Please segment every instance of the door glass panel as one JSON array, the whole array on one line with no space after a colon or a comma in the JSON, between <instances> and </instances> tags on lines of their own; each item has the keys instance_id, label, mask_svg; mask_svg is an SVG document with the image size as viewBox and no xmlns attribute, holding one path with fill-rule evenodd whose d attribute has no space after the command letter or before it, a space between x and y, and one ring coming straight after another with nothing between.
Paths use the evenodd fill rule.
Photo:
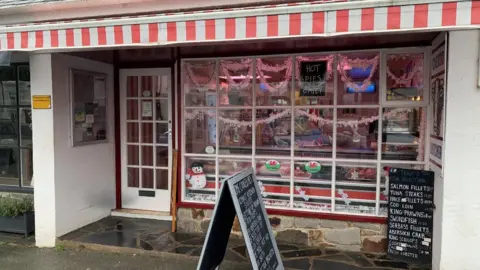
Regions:
<instances>
[{"instance_id":1,"label":"door glass panel","mask_svg":"<svg viewBox=\"0 0 480 270\"><path fill-rule=\"evenodd\" d=\"M157 129L156 134L157 139L157 143L163 144L167 144L168 142L168 132L167 134L168 128L168 124L164 123L157 123L156 125Z\"/></svg>"},{"instance_id":2,"label":"door glass panel","mask_svg":"<svg viewBox=\"0 0 480 270\"><path fill-rule=\"evenodd\" d=\"M19 81L18 84L19 104L22 105L29 105L31 104L30 83L30 73L29 66L22 66L18 68L18 77Z\"/></svg>"},{"instance_id":3,"label":"door glass panel","mask_svg":"<svg viewBox=\"0 0 480 270\"><path fill-rule=\"evenodd\" d=\"M31 109L29 108L20 108L20 126L21 146L24 147L31 147L32 145L32 139L31 118Z\"/></svg>"},{"instance_id":4,"label":"door glass panel","mask_svg":"<svg viewBox=\"0 0 480 270\"><path fill-rule=\"evenodd\" d=\"M0 105L16 105L16 68L14 67L1 67L0 70Z\"/></svg>"},{"instance_id":5,"label":"door glass panel","mask_svg":"<svg viewBox=\"0 0 480 270\"><path fill-rule=\"evenodd\" d=\"M136 76L131 76L127 77L127 97L138 97L138 77Z\"/></svg>"},{"instance_id":6,"label":"door glass panel","mask_svg":"<svg viewBox=\"0 0 480 270\"><path fill-rule=\"evenodd\" d=\"M153 178L154 171L153 169L149 169L143 168L142 171L142 188L154 188L154 176Z\"/></svg>"},{"instance_id":7,"label":"door glass panel","mask_svg":"<svg viewBox=\"0 0 480 270\"><path fill-rule=\"evenodd\" d=\"M127 120L138 120L138 100L127 100L127 110L126 114L127 116Z\"/></svg>"},{"instance_id":8,"label":"door glass panel","mask_svg":"<svg viewBox=\"0 0 480 270\"><path fill-rule=\"evenodd\" d=\"M128 168L128 187L134 187L138 188L139 186L139 169L137 168Z\"/></svg>"},{"instance_id":9,"label":"door glass panel","mask_svg":"<svg viewBox=\"0 0 480 270\"><path fill-rule=\"evenodd\" d=\"M168 190L168 170L162 169L157 169L156 172L156 189L167 190Z\"/></svg>"},{"instance_id":10,"label":"door glass panel","mask_svg":"<svg viewBox=\"0 0 480 270\"><path fill-rule=\"evenodd\" d=\"M168 151L168 147L156 147L156 166L163 167L168 167L168 158L169 160Z\"/></svg>"},{"instance_id":11,"label":"door glass panel","mask_svg":"<svg viewBox=\"0 0 480 270\"><path fill-rule=\"evenodd\" d=\"M21 158L22 170L21 168L22 176L22 180L23 186L31 186L31 182L33 174L33 166L32 149L21 149Z\"/></svg>"},{"instance_id":12,"label":"door glass panel","mask_svg":"<svg viewBox=\"0 0 480 270\"><path fill-rule=\"evenodd\" d=\"M168 99L159 99L161 100L156 100L156 120L159 121L164 121L168 120Z\"/></svg>"},{"instance_id":13,"label":"door glass panel","mask_svg":"<svg viewBox=\"0 0 480 270\"><path fill-rule=\"evenodd\" d=\"M5 147L0 147L0 184L5 185L12 185L19 186L18 176L19 178L18 171L18 160L17 153L16 149Z\"/></svg>"},{"instance_id":14,"label":"door glass panel","mask_svg":"<svg viewBox=\"0 0 480 270\"><path fill-rule=\"evenodd\" d=\"M127 142L130 143L138 143L139 141L139 127L138 123L127 123Z\"/></svg>"},{"instance_id":15,"label":"door glass panel","mask_svg":"<svg viewBox=\"0 0 480 270\"><path fill-rule=\"evenodd\" d=\"M153 147L151 146L142 146L142 165L147 166L153 166Z\"/></svg>"},{"instance_id":16,"label":"door glass panel","mask_svg":"<svg viewBox=\"0 0 480 270\"><path fill-rule=\"evenodd\" d=\"M142 76L141 79L141 92L139 93L141 96L142 97L152 97L154 87L153 82L153 76Z\"/></svg>"},{"instance_id":17,"label":"door glass panel","mask_svg":"<svg viewBox=\"0 0 480 270\"><path fill-rule=\"evenodd\" d=\"M127 155L128 159L127 164L130 165L139 165L139 146L135 145L128 145L127 148Z\"/></svg>"},{"instance_id":18,"label":"door glass panel","mask_svg":"<svg viewBox=\"0 0 480 270\"><path fill-rule=\"evenodd\" d=\"M142 123L142 143L153 143L153 123Z\"/></svg>"},{"instance_id":19,"label":"door glass panel","mask_svg":"<svg viewBox=\"0 0 480 270\"><path fill-rule=\"evenodd\" d=\"M156 92L156 96L159 97L168 97L169 93L169 77L171 76L164 75L162 76L156 76L155 78Z\"/></svg>"}]
</instances>

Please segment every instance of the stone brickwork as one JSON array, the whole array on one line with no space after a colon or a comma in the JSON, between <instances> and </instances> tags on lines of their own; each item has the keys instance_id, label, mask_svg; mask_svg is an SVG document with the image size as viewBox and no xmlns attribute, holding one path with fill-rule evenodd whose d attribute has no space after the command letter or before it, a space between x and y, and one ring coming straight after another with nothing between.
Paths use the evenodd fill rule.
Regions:
<instances>
[{"instance_id":1,"label":"stone brickwork","mask_svg":"<svg viewBox=\"0 0 480 270\"><path fill-rule=\"evenodd\" d=\"M300 245L306 245L316 247L327 247L341 250L358 251L373 253L385 253L387 245L386 232L386 224L366 223L297 217L285 216L269 216L270 222L273 228L275 236L278 242L289 243ZM180 232L193 233L206 233L208 229L209 224L212 214L212 210L180 208L178 214L177 230ZM237 219L233 223L232 234L241 236L241 228Z\"/></svg>"}]
</instances>

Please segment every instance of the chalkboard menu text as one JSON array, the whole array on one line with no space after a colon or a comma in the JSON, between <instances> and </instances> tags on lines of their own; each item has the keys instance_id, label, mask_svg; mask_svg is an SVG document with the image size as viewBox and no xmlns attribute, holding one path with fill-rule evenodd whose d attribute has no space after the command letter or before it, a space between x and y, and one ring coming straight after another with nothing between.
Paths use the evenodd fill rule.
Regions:
<instances>
[{"instance_id":1,"label":"chalkboard menu text","mask_svg":"<svg viewBox=\"0 0 480 270\"><path fill-rule=\"evenodd\" d=\"M207 234L200 261L197 270L207 270L216 269L223 260L234 218L236 213L238 217L253 269L264 270L280 270L284 269L278 249L268 218L257 182L255 176L253 168L249 168L225 180L224 180Z\"/></svg>"},{"instance_id":2,"label":"chalkboard menu text","mask_svg":"<svg viewBox=\"0 0 480 270\"><path fill-rule=\"evenodd\" d=\"M300 77L301 83L300 96L325 96L326 86L325 76L327 69L327 61L306 61L300 63Z\"/></svg>"},{"instance_id":3,"label":"chalkboard menu text","mask_svg":"<svg viewBox=\"0 0 480 270\"><path fill-rule=\"evenodd\" d=\"M389 257L398 260L420 264L430 264L432 257L432 244L433 214L434 206L433 202L434 186L434 174L430 171L390 168L388 178L389 176L388 231L388 253Z\"/></svg>"}]
</instances>

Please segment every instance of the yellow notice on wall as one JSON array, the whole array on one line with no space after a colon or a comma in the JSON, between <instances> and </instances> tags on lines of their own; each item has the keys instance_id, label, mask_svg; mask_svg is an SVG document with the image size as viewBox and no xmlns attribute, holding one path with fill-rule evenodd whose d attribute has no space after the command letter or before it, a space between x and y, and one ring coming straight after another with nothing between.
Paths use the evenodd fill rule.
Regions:
<instances>
[{"instance_id":1,"label":"yellow notice on wall","mask_svg":"<svg viewBox=\"0 0 480 270\"><path fill-rule=\"evenodd\" d=\"M33 109L51 109L51 96L49 95L34 95L32 98L32 105Z\"/></svg>"}]
</instances>

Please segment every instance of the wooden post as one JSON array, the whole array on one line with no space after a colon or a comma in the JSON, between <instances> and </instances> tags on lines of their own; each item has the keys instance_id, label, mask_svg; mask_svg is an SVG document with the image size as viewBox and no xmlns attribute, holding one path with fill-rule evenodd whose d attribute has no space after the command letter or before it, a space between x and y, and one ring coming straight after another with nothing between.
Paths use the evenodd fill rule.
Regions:
<instances>
[{"instance_id":1,"label":"wooden post","mask_svg":"<svg viewBox=\"0 0 480 270\"><path fill-rule=\"evenodd\" d=\"M172 157L173 158L172 163L172 174L171 181L172 179L171 200L171 205L172 225L171 230L172 232L176 232L177 217L177 205L176 207L177 201L177 183L178 185L177 177L178 157L178 152L177 150L173 150Z\"/></svg>"}]
</instances>

